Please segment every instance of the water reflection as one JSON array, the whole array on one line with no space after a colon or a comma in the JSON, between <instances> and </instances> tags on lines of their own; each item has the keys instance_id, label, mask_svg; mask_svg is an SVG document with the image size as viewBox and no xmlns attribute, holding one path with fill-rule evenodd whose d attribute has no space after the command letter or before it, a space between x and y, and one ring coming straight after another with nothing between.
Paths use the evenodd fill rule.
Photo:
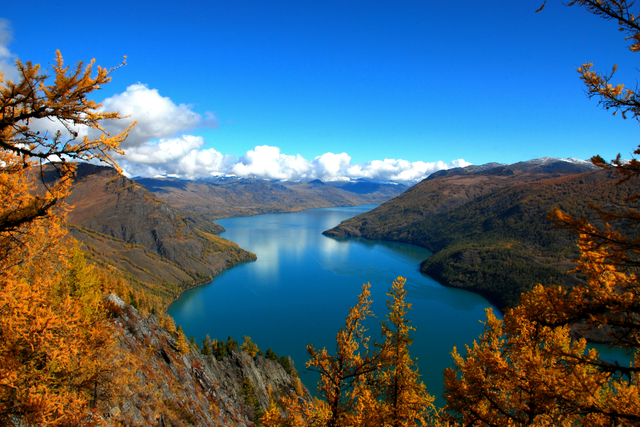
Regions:
<instances>
[{"instance_id":1,"label":"water reflection","mask_svg":"<svg viewBox=\"0 0 640 427\"><path fill-rule=\"evenodd\" d=\"M239 340L246 334L264 350L271 346L276 353L293 357L305 383L313 390L317 377L304 371L307 344L334 349L335 334L343 324L349 308L355 304L363 283L370 282L373 301L372 310L378 315L367 324L374 340L380 335L378 323L386 313L386 293L397 275L407 277L408 299L414 306L409 318L417 329L411 355L419 358L422 373L430 391L439 396L441 392L442 371L451 364L450 351L454 345L461 348L481 334L482 326L477 320L484 319L484 309L489 304L480 296L455 289L444 288L419 272L419 263L431 254L426 250L415 246L390 242L371 241L359 238L345 239L324 237L321 232L359 213L369 210L372 206L367 207L318 209L292 214L263 215L247 218L231 218L219 221L227 230L222 236L255 253L259 259L224 271L208 285L186 292L170 308L169 312L188 334L200 341L208 333L214 338L225 339L229 334Z\"/></svg>"}]
</instances>

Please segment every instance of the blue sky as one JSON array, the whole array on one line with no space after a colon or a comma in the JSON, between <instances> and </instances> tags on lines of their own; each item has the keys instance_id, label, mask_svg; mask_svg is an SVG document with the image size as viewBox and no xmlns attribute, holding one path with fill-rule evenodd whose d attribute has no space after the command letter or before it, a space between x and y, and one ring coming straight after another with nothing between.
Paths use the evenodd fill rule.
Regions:
<instances>
[{"instance_id":1,"label":"blue sky","mask_svg":"<svg viewBox=\"0 0 640 427\"><path fill-rule=\"evenodd\" d=\"M535 12L542 0L488 2L294 1L164 2L107 1L98 3L29 1L29 8L15 1L3 6L4 31L0 37L5 63L16 58L50 65L58 48L68 63L95 58L99 65L114 67L127 55L127 65L113 73L113 81L95 96L97 100L110 100L107 106L127 110L125 103L135 99L140 109L165 103L167 108L142 123L144 129L157 129L131 137L129 158L120 160L130 174L174 173L187 176L223 172L286 178L347 175L390 178L404 172L409 181L441 167L492 162L510 163L544 156L588 158L597 153L610 160L620 151L626 158L638 144L638 122L615 118L587 98L575 69L585 62L594 62L596 70L605 71L617 62L620 81L635 87L638 66L614 22L607 22L576 6L567 8L559 1L549 0L541 14ZM176 111L182 118L166 129L156 130L175 118Z\"/></svg>"}]
</instances>

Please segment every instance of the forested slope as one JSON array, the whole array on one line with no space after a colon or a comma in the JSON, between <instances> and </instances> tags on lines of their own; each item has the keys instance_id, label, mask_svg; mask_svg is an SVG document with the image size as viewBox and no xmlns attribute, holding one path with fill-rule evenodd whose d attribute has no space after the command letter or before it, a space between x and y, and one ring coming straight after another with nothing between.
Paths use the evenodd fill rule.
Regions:
<instances>
[{"instance_id":1,"label":"forested slope","mask_svg":"<svg viewBox=\"0 0 640 427\"><path fill-rule=\"evenodd\" d=\"M576 175L576 169L554 170L528 172L513 165L466 173L462 170L434 177L417 185L401 196L369 212L346 221L325 233L329 235L360 235L368 238L400 241L420 245L432 251L434 255L422 263L421 270L445 285L459 287L480 293L502 309L513 306L519 301L520 294L538 283L569 285L580 279L565 273L574 267L572 261L578 254L574 236L565 231L556 229L547 218L547 212L557 207L577 217L584 217L596 224L602 223L588 204L594 204L604 209L613 210L624 205L624 200L638 190L631 182L615 185L619 178L606 171L592 171ZM512 175L504 172L516 169Z\"/></svg>"}]
</instances>

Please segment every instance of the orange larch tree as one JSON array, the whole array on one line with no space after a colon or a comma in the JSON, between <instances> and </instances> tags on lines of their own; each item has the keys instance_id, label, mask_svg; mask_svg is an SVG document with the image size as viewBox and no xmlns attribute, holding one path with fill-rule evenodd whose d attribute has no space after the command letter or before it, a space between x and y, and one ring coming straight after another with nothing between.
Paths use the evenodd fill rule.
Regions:
<instances>
[{"instance_id":1,"label":"orange larch tree","mask_svg":"<svg viewBox=\"0 0 640 427\"><path fill-rule=\"evenodd\" d=\"M52 77L42 73L39 66L17 61L19 81L0 81L0 425L72 425L87 421L88 409L109 393L108 384L114 368L115 330L109 321L103 302L102 288L94 268L86 264L79 253L63 241L66 233L63 223L66 210L64 199L69 192L77 160L99 160L118 168L109 155L127 135L128 130L113 137L102 132L97 138L89 138L89 130L101 131L101 120L120 118L116 112L99 112L101 106L87 97L110 80L110 70L99 67L94 71L93 61L85 67L81 62L72 68L66 67L58 51ZM52 134L33 130L34 120L52 120L66 129ZM42 179L47 190L36 195L33 190L35 179ZM44 179L46 171L54 171L54 179Z\"/></svg>"},{"instance_id":2,"label":"orange larch tree","mask_svg":"<svg viewBox=\"0 0 640 427\"><path fill-rule=\"evenodd\" d=\"M405 302L406 293L404 286L406 279L398 276L387 295L391 297L387 302L389 313L385 321L381 322L383 341L372 346L363 323L367 317L372 316L369 284L365 284L356 305L351 308L345 322L345 327L340 329L336 338L336 353L332 356L325 348L317 351L313 345L307 347L311 358L306 367L320 373L321 377L318 384L318 393L321 397L309 402L294 394L283 398L284 413L273 403L261 420L265 427L303 426L332 427L336 426L383 427L437 425L438 415L433 404L434 397L427 393L425 385L421 382L409 350L412 340L409 335L413 329L405 317L412 304Z\"/></svg>"},{"instance_id":3,"label":"orange larch tree","mask_svg":"<svg viewBox=\"0 0 640 427\"><path fill-rule=\"evenodd\" d=\"M640 355L640 287L638 283L640 240L637 236L640 220L636 194L627 200L627 206L615 211L593 206L606 225L599 229L583 219L577 219L556 209L548 215L556 225L577 234L581 256L574 271L583 281L572 289L538 286L522 297L520 306L505 313L502 322L489 313L484 335L468 349L465 357L453 351L455 367L445 372L445 394L450 423L468 425L640 425ZM581 65L578 71L590 97L598 97L603 107L621 113L622 117L640 120L640 97L637 90L627 89L623 84L611 84L617 66L608 75L594 72L592 63ZM569 5L578 5L599 16L615 21L631 42L630 51L640 52L640 26L637 20L640 10L633 11L634 3L623 0L574 0ZM627 349L633 360L629 363L610 362L601 358L597 351L587 349L584 338L578 338L582 332L601 327L607 331L611 343ZM640 163L635 159L625 160L619 155L610 164L597 155L591 159L594 165L620 173L622 181L637 179L640 175Z\"/></svg>"},{"instance_id":4,"label":"orange larch tree","mask_svg":"<svg viewBox=\"0 0 640 427\"><path fill-rule=\"evenodd\" d=\"M415 361L410 357L409 349L413 341L410 335L410 331L415 331L415 327L410 326L410 322L406 316L412 305L405 300L407 291L404 287L407 279L399 277L393 282L386 305L389 311L385 322L381 322L383 342L381 346L383 363L379 379L383 418L386 424L395 427L406 426L427 425L429 418L434 417L437 413L433 404L435 397L429 394L424 383L419 381L420 376Z\"/></svg>"}]
</instances>

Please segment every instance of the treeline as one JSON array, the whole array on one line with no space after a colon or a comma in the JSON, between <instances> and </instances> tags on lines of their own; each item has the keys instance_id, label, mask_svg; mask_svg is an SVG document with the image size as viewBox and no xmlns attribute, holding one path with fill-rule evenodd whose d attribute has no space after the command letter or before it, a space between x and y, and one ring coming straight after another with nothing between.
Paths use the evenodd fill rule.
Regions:
<instances>
[{"instance_id":1,"label":"treeline","mask_svg":"<svg viewBox=\"0 0 640 427\"><path fill-rule=\"evenodd\" d=\"M269 360L279 363L289 375L298 376L297 371L293 368L293 364L290 357L286 356L279 357L270 347L264 352L253 342L249 336L244 336L244 342L240 346L237 341L230 336L226 340L211 339L208 333L205 338L203 338L201 347L198 345L195 338L190 335L189 341L196 350L207 356L213 356L220 360L224 359L229 353L241 350L249 354L252 358L258 356L262 356Z\"/></svg>"}]
</instances>

